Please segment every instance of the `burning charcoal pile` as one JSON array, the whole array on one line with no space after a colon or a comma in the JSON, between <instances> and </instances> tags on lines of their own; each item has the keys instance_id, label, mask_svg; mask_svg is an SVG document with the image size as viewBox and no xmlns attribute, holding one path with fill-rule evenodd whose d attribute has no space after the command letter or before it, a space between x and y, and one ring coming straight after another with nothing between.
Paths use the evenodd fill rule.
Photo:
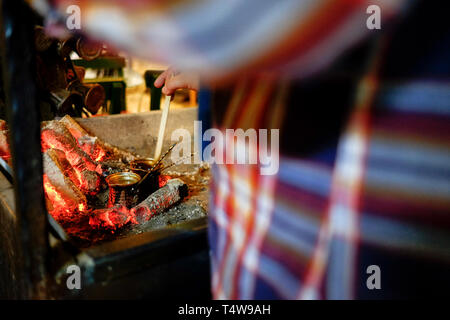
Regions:
<instances>
[{"instance_id":1,"label":"burning charcoal pile","mask_svg":"<svg viewBox=\"0 0 450 320\"><path fill-rule=\"evenodd\" d=\"M160 174L163 169L162 163L156 163L145 170L141 167L133 167L133 163L138 163L142 160L136 155L117 148L91 135L68 115L59 120L43 122L41 126L41 133L44 173L43 178L45 194L48 211L60 224L71 237L91 241L105 239L110 235L130 226L143 224L164 212L187 196L189 192L187 184L181 178ZM0 123L1 127L0 154L5 161L10 159L7 141L7 129L4 123Z\"/></svg>"}]
</instances>

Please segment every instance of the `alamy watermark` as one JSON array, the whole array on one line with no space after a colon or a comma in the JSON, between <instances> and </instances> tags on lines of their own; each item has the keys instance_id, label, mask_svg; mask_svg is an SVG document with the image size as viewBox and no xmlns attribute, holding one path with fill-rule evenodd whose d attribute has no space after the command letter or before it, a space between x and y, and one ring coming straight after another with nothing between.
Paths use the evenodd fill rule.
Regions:
<instances>
[{"instance_id":1,"label":"alamy watermark","mask_svg":"<svg viewBox=\"0 0 450 320\"><path fill-rule=\"evenodd\" d=\"M366 273L370 275L367 279L366 281L366 285L369 290L373 290L375 289L380 290L381 288L381 270L379 266L377 265L371 265L367 267L366 272Z\"/></svg>"},{"instance_id":2,"label":"alamy watermark","mask_svg":"<svg viewBox=\"0 0 450 320\"><path fill-rule=\"evenodd\" d=\"M210 163L223 164L236 164L259 165L261 175L273 175L277 174L279 167L279 129L248 129L244 131L243 129L225 129L224 131L213 128L207 130L202 134L202 121L194 121L194 136L192 141L190 130L180 128L173 131L171 137L172 142L178 142L171 153L171 159L173 163L196 164L200 164L202 160ZM200 149L200 142L209 142L202 152ZM192 153L192 143L194 140L194 148L193 157L189 157Z\"/></svg>"},{"instance_id":3,"label":"alamy watermark","mask_svg":"<svg viewBox=\"0 0 450 320\"><path fill-rule=\"evenodd\" d=\"M69 265L66 270L66 273L69 274L69 275L66 281L66 285L69 290L80 290L81 288L81 271L79 266L77 265Z\"/></svg>"},{"instance_id":4,"label":"alamy watermark","mask_svg":"<svg viewBox=\"0 0 450 320\"><path fill-rule=\"evenodd\" d=\"M71 5L66 8L66 13L68 16L66 20L66 26L68 30L80 30L81 28L81 10L79 6L77 5Z\"/></svg>"},{"instance_id":5,"label":"alamy watermark","mask_svg":"<svg viewBox=\"0 0 450 320\"><path fill-rule=\"evenodd\" d=\"M367 19L366 22L366 27L370 30L380 30L381 28L381 8L377 5L371 5L367 7L366 12L366 13L370 15Z\"/></svg>"}]
</instances>

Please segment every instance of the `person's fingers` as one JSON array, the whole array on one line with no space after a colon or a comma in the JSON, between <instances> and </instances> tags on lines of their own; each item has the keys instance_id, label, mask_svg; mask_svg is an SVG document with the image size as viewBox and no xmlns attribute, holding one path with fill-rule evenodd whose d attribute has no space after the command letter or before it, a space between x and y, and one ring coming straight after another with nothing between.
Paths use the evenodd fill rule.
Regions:
<instances>
[{"instance_id":1,"label":"person's fingers","mask_svg":"<svg viewBox=\"0 0 450 320\"><path fill-rule=\"evenodd\" d=\"M168 80L169 79L174 76L175 71L173 67L170 67L164 71L155 81L154 83L155 87L159 88L163 86Z\"/></svg>"},{"instance_id":2,"label":"person's fingers","mask_svg":"<svg viewBox=\"0 0 450 320\"><path fill-rule=\"evenodd\" d=\"M162 89L162 93L165 95L173 95L177 88L171 88L167 86L167 82L166 84Z\"/></svg>"},{"instance_id":3,"label":"person's fingers","mask_svg":"<svg viewBox=\"0 0 450 320\"><path fill-rule=\"evenodd\" d=\"M158 77L154 82L154 86L158 88L161 88L164 84L168 75L169 75L170 69L168 69L166 70L158 76Z\"/></svg>"},{"instance_id":4,"label":"person's fingers","mask_svg":"<svg viewBox=\"0 0 450 320\"><path fill-rule=\"evenodd\" d=\"M162 92L166 95L171 95L178 89L185 89L198 90L199 85L199 81L197 76L192 74L182 73L177 75L166 80L165 86L163 87Z\"/></svg>"},{"instance_id":5,"label":"person's fingers","mask_svg":"<svg viewBox=\"0 0 450 320\"><path fill-rule=\"evenodd\" d=\"M177 89L185 89L198 90L199 85L199 81L197 75L189 73L183 73L177 72L171 67L165 71L155 80L154 85L158 88L162 87L162 93L166 95L173 95Z\"/></svg>"},{"instance_id":6,"label":"person's fingers","mask_svg":"<svg viewBox=\"0 0 450 320\"><path fill-rule=\"evenodd\" d=\"M166 80L165 86L163 88L162 92L166 95L172 95L177 89L181 89L185 88L187 84L184 80L185 80L183 76L176 76Z\"/></svg>"}]
</instances>

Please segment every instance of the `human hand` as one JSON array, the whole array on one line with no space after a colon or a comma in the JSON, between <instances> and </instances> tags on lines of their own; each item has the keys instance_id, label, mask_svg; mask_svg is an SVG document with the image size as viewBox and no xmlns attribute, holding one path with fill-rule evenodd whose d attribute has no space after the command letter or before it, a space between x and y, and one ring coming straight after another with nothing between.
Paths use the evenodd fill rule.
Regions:
<instances>
[{"instance_id":1,"label":"human hand","mask_svg":"<svg viewBox=\"0 0 450 320\"><path fill-rule=\"evenodd\" d=\"M184 72L179 72L172 68L170 68L165 71L156 79L154 83L155 87L160 88L162 87L162 92L166 95L173 95L177 89L188 89L198 91L199 89L199 79L197 74Z\"/></svg>"}]
</instances>

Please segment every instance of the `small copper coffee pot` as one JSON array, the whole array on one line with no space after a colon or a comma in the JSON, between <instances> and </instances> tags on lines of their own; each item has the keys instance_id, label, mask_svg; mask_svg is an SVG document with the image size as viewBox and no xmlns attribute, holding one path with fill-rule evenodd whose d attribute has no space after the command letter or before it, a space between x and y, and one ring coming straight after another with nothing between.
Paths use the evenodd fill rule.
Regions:
<instances>
[{"instance_id":1,"label":"small copper coffee pot","mask_svg":"<svg viewBox=\"0 0 450 320\"><path fill-rule=\"evenodd\" d=\"M106 181L109 187L108 207L111 207L119 205L124 206L128 208L132 208L137 204L138 198L138 191L137 185L141 179L140 175L133 172L119 172L110 175L106 177Z\"/></svg>"}]
</instances>

